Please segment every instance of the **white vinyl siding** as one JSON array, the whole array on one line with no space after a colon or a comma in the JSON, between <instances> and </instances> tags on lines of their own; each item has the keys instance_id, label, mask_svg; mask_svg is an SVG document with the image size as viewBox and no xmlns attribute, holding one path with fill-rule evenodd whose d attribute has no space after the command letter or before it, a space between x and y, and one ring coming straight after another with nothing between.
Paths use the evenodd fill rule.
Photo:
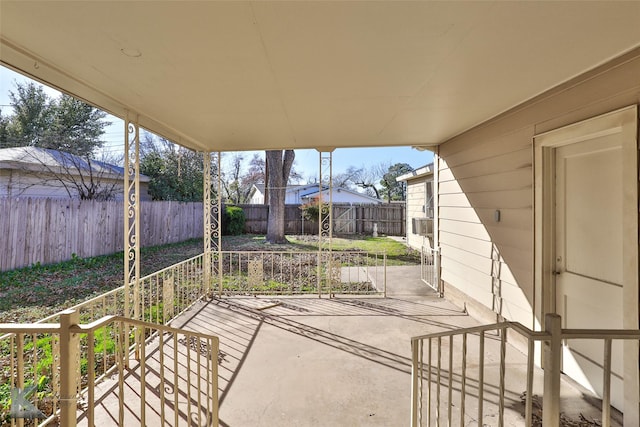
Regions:
<instances>
[{"instance_id":1,"label":"white vinyl siding","mask_svg":"<svg viewBox=\"0 0 640 427\"><path fill-rule=\"evenodd\" d=\"M442 278L446 288L452 286L468 298L483 305L487 309L479 315L498 315L533 328L536 295L534 295L533 154L533 138L535 134L636 103L640 103L640 56L624 59L578 78L443 144L439 148L439 236L442 258ZM500 210L500 222L495 221L496 210Z\"/></svg>"},{"instance_id":2,"label":"white vinyl siding","mask_svg":"<svg viewBox=\"0 0 640 427\"><path fill-rule=\"evenodd\" d=\"M424 211L430 206L432 207L433 200L431 200L431 205L429 205L428 195L432 194L428 188L433 186L433 174L426 176L413 179L407 181L407 198L406 203L407 233L407 242L409 246L419 250L424 245L429 245L428 239L420 234L413 233L412 222L413 218L426 218L430 216Z\"/></svg>"},{"instance_id":3,"label":"white vinyl siding","mask_svg":"<svg viewBox=\"0 0 640 427\"><path fill-rule=\"evenodd\" d=\"M532 127L504 137L477 142L472 149L449 153L449 148L456 149L453 144L449 147L445 144L440 151L439 187L440 242L442 261L442 278L445 282L455 286L493 312L515 321L530 325L532 316L533 285L532 262L533 251L532 216L532 200L533 196L531 150ZM500 210L500 222L495 221L496 210Z\"/></svg>"}]
</instances>

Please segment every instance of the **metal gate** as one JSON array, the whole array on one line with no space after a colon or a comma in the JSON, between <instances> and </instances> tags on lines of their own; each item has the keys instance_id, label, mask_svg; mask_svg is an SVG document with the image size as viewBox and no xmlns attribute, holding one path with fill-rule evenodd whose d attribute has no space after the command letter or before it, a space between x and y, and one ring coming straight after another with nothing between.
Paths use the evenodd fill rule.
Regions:
<instances>
[{"instance_id":1,"label":"metal gate","mask_svg":"<svg viewBox=\"0 0 640 427\"><path fill-rule=\"evenodd\" d=\"M439 250L432 248L429 246L423 246L421 253L421 277L422 281L437 292L439 296L442 296L442 292L440 286L440 280L439 276L440 266L440 255Z\"/></svg>"}]
</instances>

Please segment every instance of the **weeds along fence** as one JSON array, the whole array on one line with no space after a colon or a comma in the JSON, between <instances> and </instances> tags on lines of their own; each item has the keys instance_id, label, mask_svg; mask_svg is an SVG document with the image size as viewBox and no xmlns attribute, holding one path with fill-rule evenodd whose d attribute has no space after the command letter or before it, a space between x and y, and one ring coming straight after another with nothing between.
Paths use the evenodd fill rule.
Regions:
<instances>
[{"instance_id":1,"label":"weeds along fence","mask_svg":"<svg viewBox=\"0 0 640 427\"><path fill-rule=\"evenodd\" d=\"M124 209L122 200L101 202L70 199L36 198L0 198L0 272L39 263L50 264L71 259L73 253L82 258L114 253L123 250ZM191 203L160 201L141 203L141 245L148 246L169 244L203 236L203 212L202 203ZM333 208L334 235L364 234L371 235L376 230L381 235L405 235L405 204L351 205L335 204ZM285 213L285 234L318 234L318 223L304 219L300 205L287 205ZM252 234L265 234L267 230L268 205L237 205L243 209L246 218L245 232Z\"/></svg>"},{"instance_id":2,"label":"weeds along fence","mask_svg":"<svg viewBox=\"0 0 640 427\"><path fill-rule=\"evenodd\" d=\"M0 272L38 263L47 264L59 262L71 259L73 253L82 258L114 253L123 250L123 201L112 201L100 202L69 199L33 198L0 198ZM141 245L151 246L177 242L202 237L203 223L202 203L162 202L141 202Z\"/></svg>"}]
</instances>

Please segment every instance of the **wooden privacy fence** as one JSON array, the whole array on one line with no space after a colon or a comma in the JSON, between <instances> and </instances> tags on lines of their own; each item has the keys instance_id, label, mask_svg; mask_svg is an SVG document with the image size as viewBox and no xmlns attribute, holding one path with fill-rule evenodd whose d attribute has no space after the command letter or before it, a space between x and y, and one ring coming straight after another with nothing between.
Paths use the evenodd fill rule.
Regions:
<instances>
[{"instance_id":1,"label":"wooden privacy fence","mask_svg":"<svg viewBox=\"0 0 640 427\"><path fill-rule=\"evenodd\" d=\"M37 263L48 264L68 260L75 254L79 257L88 257L118 252L123 250L123 201L96 202L73 199L21 198L0 198L0 271L9 270ZM203 215L202 203L165 202L144 202L140 204L141 220L141 245L148 246L165 244L203 237Z\"/></svg>"},{"instance_id":2,"label":"wooden privacy fence","mask_svg":"<svg viewBox=\"0 0 640 427\"><path fill-rule=\"evenodd\" d=\"M333 204L334 235L362 234L372 234L376 223L378 234L382 235L405 236L405 204L393 204L371 204L355 205ZM318 234L318 222L305 220L299 205L285 205L285 234ZM266 234L267 229L268 211L268 205L254 205L237 205L244 210L246 218L245 231L252 234Z\"/></svg>"},{"instance_id":3,"label":"wooden privacy fence","mask_svg":"<svg viewBox=\"0 0 640 427\"><path fill-rule=\"evenodd\" d=\"M73 253L82 258L113 253L123 250L123 201L101 202L51 198L0 198L0 272L38 263L49 264L71 259ZM140 203L141 217L141 246L151 246L177 242L193 238L201 238L203 234L203 203L163 202L145 202ZM405 204L356 205L337 205L333 205L334 235L366 234L372 235L375 223L379 235L405 235ZM318 222L305 220L299 205L287 205L285 212L285 234L318 234ZM268 205L238 205L244 210L246 218L245 232L252 234L267 234Z\"/></svg>"}]
</instances>

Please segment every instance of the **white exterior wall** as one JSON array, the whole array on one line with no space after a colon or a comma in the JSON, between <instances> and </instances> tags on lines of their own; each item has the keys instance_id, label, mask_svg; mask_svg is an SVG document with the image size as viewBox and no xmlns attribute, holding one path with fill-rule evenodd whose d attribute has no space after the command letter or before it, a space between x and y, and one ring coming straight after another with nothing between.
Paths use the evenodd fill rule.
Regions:
<instances>
[{"instance_id":1,"label":"white exterior wall","mask_svg":"<svg viewBox=\"0 0 640 427\"><path fill-rule=\"evenodd\" d=\"M249 204L263 204L264 202L264 196L261 192L257 191L256 190L248 201Z\"/></svg>"},{"instance_id":2,"label":"white exterior wall","mask_svg":"<svg viewBox=\"0 0 640 427\"><path fill-rule=\"evenodd\" d=\"M355 194L351 192L343 191L340 189L334 189L332 197L332 203L341 203L364 204L378 204L383 202L381 201L373 200L370 198L363 195ZM329 200L329 191L323 191L322 193L323 201L328 202Z\"/></svg>"},{"instance_id":3,"label":"white exterior wall","mask_svg":"<svg viewBox=\"0 0 640 427\"><path fill-rule=\"evenodd\" d=\"M425 245L432 245L428 238L412 232L412 218L426 218L427 216L424 209L427 204L426 196L427 192L426 185L432 186L433 180L433 175L429 175L407 180L406 218L407 218L406 232L407 236L407 244L414 249L419 250Z\"/></svg>"},{"instance_id":4,"label":"white exterior wall","mask_svg":"<svg viewBox=\"0 0 640 427\"><path fill-rule=\"evenodd\" d=\"M303 198L301 197L310 194L311 198L317 197L318 184L311 185L292 189L286 192L285 197L285 204L304 204L310 201L308 197ZM357 204L378 203L382 203L382 202L360 194L340 189L333 189L332 203L350 203ZM248 202L250 204L264 204L264 194L256 190ZM328 189L322 192L323 201L329 202L329 194Z\"/></svg>"},{"instance_id":5,"label":"white exterior wall","mask_svg":"<svg viewBox=\"0 0 640 427\"><path fill-rule=\"evenodd\" d=\"M640 102L640 53L636 51L596 70L590 72L449 141L440 146L439 183L439 236L442 258L442 279L445 283L445 292L464 303L472 313L493 321L501 317L532 327L541 322L533 315L540 310L540 296L534 291L534 211L533 136L540 133ZM495 221L495 210L500 210L500 222Z\"/></svg>"},{"instance_id":6,"label":"white exterior wall","mask_svg":"<svg viewBox=\"0 0 640 427\"><path fill-rule=\"evenodd\" d=\"M54 178L47 177L45 174L37 175L13 169L0 169L0 197L21 197L50 198L68 198L69 194L60 181ZM148 193L148 182L140 182L141 200L152 200ZM115 200L123 200L123 184L121 179L116 184L116 191ZM107 185L112 185L113 179L104 178L100 180ZM75 193L75 188L70 187L73 197L78 197Z\"/></svg>"}]
</instances>

